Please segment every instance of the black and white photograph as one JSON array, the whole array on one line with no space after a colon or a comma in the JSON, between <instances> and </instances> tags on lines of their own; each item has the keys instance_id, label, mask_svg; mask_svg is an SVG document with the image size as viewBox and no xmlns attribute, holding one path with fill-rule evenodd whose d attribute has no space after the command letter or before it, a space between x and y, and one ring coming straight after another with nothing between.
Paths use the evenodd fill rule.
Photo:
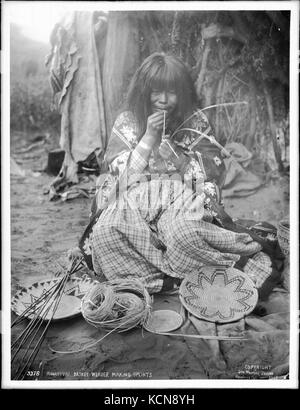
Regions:
<instances>
[{"instance_id":1,"label":"black and white photograph","mask_svg":"<svg viewBox=\"0 0 300 410\"><path fill-rule=\"evenodd\" d=\"M108 394L103 404L138 404L138 389L200 388L298 388L299 286L299 180L299 2L288 1L180 1L176 2L34 1L2 1L2 136L1 140L2 278L2 389L19 389L137 389L123 402L121 397ZM192 404L193 398L177 394L153 396L151 404Z\"/></svg>"}]
</instances>

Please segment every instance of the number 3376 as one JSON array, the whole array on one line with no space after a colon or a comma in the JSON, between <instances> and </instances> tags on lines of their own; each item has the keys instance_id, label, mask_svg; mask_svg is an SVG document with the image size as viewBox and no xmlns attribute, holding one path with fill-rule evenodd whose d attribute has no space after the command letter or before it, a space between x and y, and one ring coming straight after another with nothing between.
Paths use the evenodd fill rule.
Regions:
<instances>
[{"instance_id":1,"label":"number 3376","mask_svg":"<svg viewBox=\"0 0 300 410\"><path fill-rule=\"evenodd\" d=\"M27 371L27 376L34 377L35 376L39 376L40 375L40 371Z\"/></svg>"}]
</instances>

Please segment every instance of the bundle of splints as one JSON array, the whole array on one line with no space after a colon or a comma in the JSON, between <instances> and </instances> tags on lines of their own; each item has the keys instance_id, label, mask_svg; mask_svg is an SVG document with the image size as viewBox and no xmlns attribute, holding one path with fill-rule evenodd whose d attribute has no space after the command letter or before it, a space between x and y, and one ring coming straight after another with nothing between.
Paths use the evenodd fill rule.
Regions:
<instances>
[{"instance_id":1,"label":"bundle of splints","mask_svg":"<svg viewBox=\"0 0 300 410\"><path fill-rule=\"evenodd\" d=\"M114 331L123 332L142 324L147 320L151 310L152 299L148 292L141 282L135 279L126 279L122 280L117 280L100 283L94 287L83 297L81 305L81 311L84 318L88 323L100 329L107 331Z\"/></svg>"},{"instance_id":2,"label":"bundle of splints","mask_svg":"<svg viewBox=\"0 0 300 410\"><path fill-rule=\"evenodd\" d=\"M65 288L70 276L80 270L83 265L83 258L71 260L70 266L64 274L59 280L37 299L31 304L12 322L11 327L13 327L29 320L29 321L18 337L12 343L12 354L11 359L12 375L12 379L17 380L23 380L28 373L43 343L50 325L52 322L59 305L64 294Z\"/></svg>"}]
</instances>

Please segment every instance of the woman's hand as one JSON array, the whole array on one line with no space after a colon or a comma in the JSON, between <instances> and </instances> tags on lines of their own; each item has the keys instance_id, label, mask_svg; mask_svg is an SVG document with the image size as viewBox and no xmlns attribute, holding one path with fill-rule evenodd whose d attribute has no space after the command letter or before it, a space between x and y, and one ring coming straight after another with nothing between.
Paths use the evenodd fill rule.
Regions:
<instances>
[{"instance_id":1,"label":"woman's hand","mask_svg":"<svg viewBox=\"0 0 300 410\"><path fill-rule=\"evenodd\" d=\"M75 260L76 258L76 260L81 258L82 257L82 253L79 247L76 247L69 249L67 253L68 260L70 260L70 261L74 259Z\"/></svg>"},{"instance_id":2,"label":"woman's hand","mask_svg":"<svg viewBox=\"0 0 300 410\"><path fill-rule=\"evenodd\" d=\"M156 140L161 137L162 127L163 129L164 117L164 112L162 111L158 111L148 117L147 122L147 124L146 135L152 137Z\"/></svg>"}]
</instances>

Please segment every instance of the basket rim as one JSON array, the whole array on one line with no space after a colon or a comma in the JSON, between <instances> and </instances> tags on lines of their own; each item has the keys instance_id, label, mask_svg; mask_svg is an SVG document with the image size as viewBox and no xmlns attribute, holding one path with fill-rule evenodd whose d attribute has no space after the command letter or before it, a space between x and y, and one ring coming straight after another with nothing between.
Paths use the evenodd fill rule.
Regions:
<instances>
[{"instance_id":1,"label":"basket rim","mask_svg":"<svg viewBox=\"0 0 300 410\"><path fill-rule=\"evenodd\" d=\"M280 221L279 221L278 225L278 229L285 230L289 231L290 229L290 221L288 220L282 220ZM286 226L287 225L289 226Z\"/></svg>"}]
</instances>

